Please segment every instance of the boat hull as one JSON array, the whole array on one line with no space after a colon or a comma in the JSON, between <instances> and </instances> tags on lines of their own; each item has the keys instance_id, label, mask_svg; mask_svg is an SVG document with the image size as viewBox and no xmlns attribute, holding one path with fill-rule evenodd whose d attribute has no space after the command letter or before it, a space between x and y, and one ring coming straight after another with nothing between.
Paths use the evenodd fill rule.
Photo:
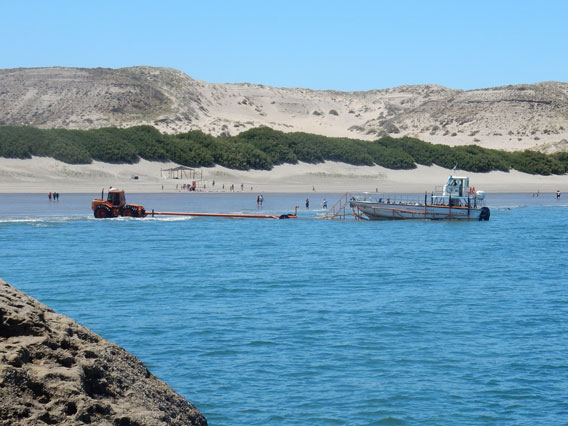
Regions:
<instances>
[{"instance_id":1,"label":"boat hull","mask_svg":"<svg viewBox=\"0 0 568 426\"><path fill-rule=\"evenodd\" d=\"M471 220L475 221L484 220L489 220L490 213L488 207L476 208L471 208L458 206L434 205L428 205L404 203L397 204L362 201L351 201L351 207L369 220L393 220L416 219L443 220Z\"/></svg>"}]
</instances>

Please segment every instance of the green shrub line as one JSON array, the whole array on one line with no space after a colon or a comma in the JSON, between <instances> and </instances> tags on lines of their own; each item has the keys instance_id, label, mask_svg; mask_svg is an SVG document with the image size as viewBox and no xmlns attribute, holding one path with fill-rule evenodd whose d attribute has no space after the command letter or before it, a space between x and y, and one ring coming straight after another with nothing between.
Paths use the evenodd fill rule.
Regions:
<instances>
[{"instance_id":1,"label":"green shrub line","mask_svg":"<svg viewBox=\"0 0 568 426\"><path fill-rule=\"evenodd\" d=\"M266 127L253 128L235 136L222 136L216 137L197 131L171 135L161 133L152 126L137 126L123 129L115 128L104 128L89 130L43 129L21 126L0 126L0 157L26 159L33 156L50 157L69 164L90 164L93 160L111 163L135 163L142 159L153 161L171 161L188 167L210 167L217 164L231 169L246 170L254 169L269 170L280 164L304 162L314 164L326 161L336 161L356 165L372 166L376 164L390 169L412 169L420 165L430 166L435 165L450 169L457 165L462 170L473 172L507 171L516 170L526 173L542 175L561 175L568 172L568 153L545 154L533 151L510 152L484 148L474 145L452 147L440 144L434 144L410 137L395 138L383 137L374 141L328 137L299 132L285 133Z\"/></svg>"}]
</instances>

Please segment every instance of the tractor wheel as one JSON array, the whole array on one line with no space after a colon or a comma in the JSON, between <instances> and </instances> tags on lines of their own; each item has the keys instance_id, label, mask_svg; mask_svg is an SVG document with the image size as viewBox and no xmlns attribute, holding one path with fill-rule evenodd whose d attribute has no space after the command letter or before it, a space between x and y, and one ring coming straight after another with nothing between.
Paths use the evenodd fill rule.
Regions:
<instances>
[{"instance_id":1,"label":"tractor wheel","mask_svg":"<svg viewBox=\"0 0 568 426\"><path fill-rule=\"evenodd\" d=\"M125 217L137 217L139 216L137 208L130 206L124 208L121 214Z\"/></svg>"},{"instance_id":2,"label":"tractor wheel","mask_svg":"<svg viewBox=\"0 0 568 426\"><path fill-rule=\"evenodd\" d=\"M98 206L94 211L94 217L99 219L111 217L111 212L109 208L105 206Z\"/></svg>"}]
</instances>

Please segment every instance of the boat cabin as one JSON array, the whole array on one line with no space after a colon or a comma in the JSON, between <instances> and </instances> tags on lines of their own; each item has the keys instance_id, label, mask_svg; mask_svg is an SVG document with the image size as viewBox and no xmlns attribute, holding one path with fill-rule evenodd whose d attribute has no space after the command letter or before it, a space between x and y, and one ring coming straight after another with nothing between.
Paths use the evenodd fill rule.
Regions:
<instances>
[{"instance_id":1,"label":"boat cabin","mask_svg":"<svg viewBox=\"0 0 568 426\"><path fill-rule=\"evenodd\" d=\"M443 186L443 194L441 195L447 196L451 195L453 197L463 197L468 195L470 189L469 186L469 177L457 177L449 176L447 183Z\"/></svg>"},{"instance_id":2,"label":"boat cabin","mask_svg":"<svg viewBox=\"0 0 568 426\"><path fill-rule=\"evenodd\" d=\"M472 189L469 187L469 178L467 177L451 176L450 174L446 183L443 187L442 194L437 194L432 196L432 204L458 206L468 206ZM471 197L475 199L475 196Z\"/></svg>"}]
</instances>

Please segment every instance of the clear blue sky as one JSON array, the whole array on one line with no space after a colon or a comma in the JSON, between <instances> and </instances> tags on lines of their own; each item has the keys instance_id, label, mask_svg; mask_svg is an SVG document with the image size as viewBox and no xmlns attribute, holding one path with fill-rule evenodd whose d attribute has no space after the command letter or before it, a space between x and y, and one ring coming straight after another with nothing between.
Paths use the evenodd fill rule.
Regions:
<instances>
[{"instance_id":1,"label":"clear blue sky","mask_svg":"<svg viewBox=\"0 0 568 426\"><path fill-rule=\"evenodd\" d=\"M301 87L315 89L358 90L380 89L406 84L438 84L457 89L468 89L553 80L568 82L568 1L477 1L331 0L198 1L98 0L0 0L0 68L57 66L118 68L137 65L164 66L179 69L194 78L210 82L246 82L283 87Z\"/></svg>"}]
</instances>

